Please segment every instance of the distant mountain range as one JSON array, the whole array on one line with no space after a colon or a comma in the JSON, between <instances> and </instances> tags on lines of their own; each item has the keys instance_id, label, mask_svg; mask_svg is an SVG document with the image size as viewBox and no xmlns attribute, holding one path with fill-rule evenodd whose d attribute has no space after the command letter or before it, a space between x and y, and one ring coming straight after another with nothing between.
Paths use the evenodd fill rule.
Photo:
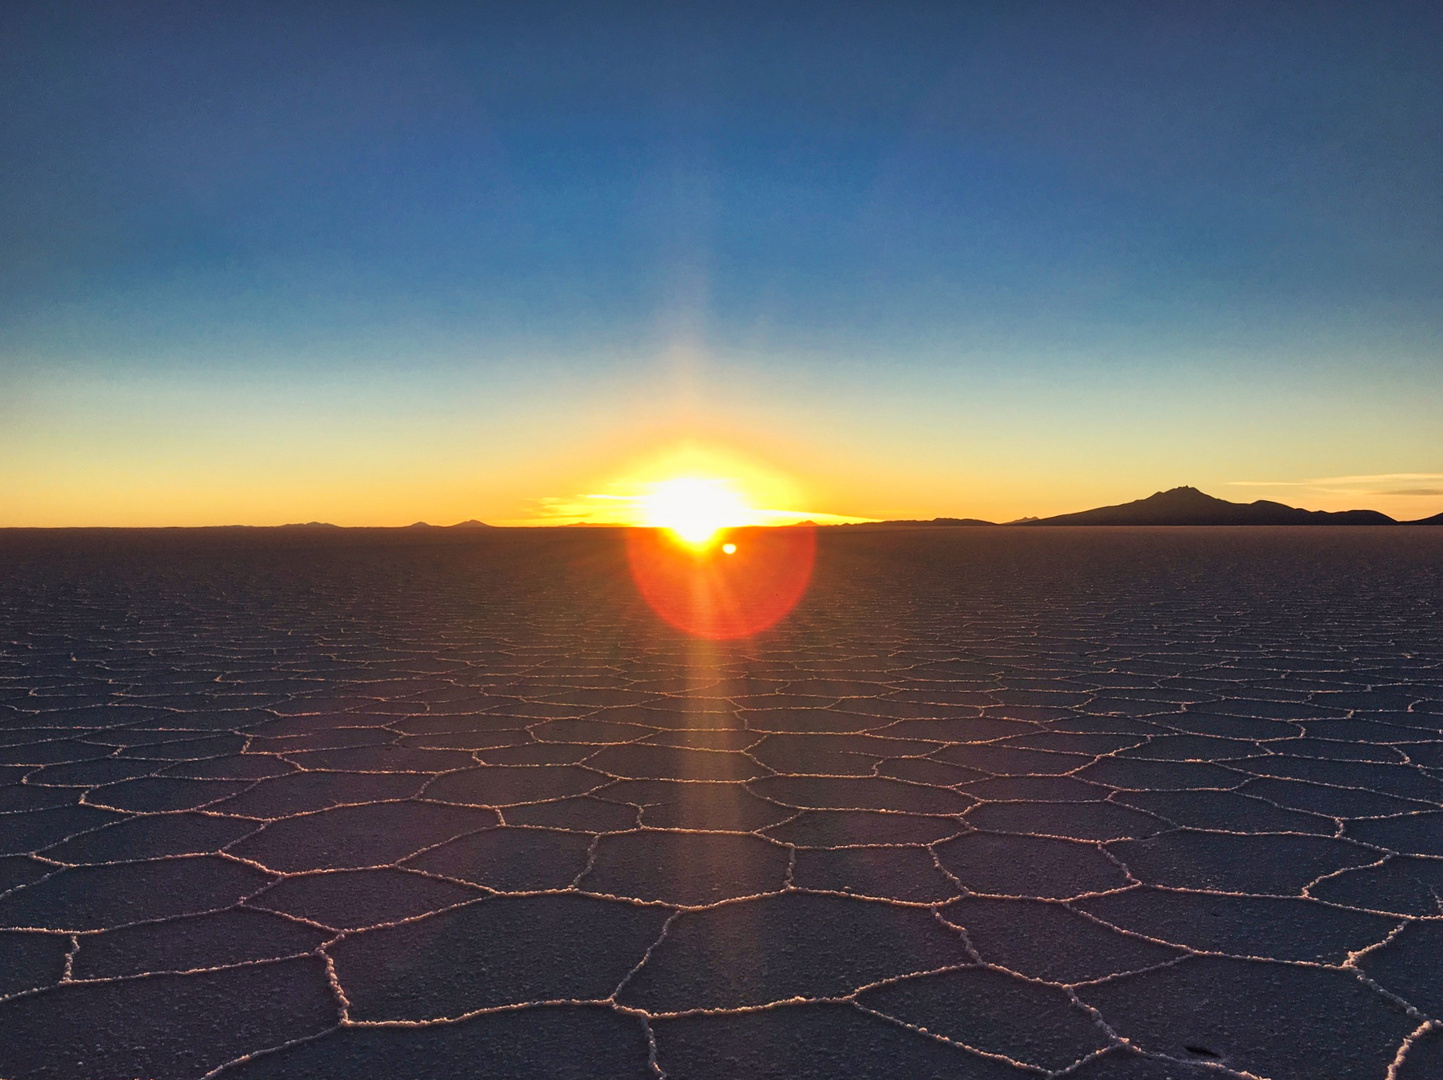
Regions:
<instances>
[{"instance_id":1,"label":"distant mountain range","mask_svg":"<svg viewBox=\"0 0 1443 1080\"><path fill-rule=\"evenodd\" d=\"M1268 525L1443 525L1443 514L1411 522L1400 522L1380 512L1371 510L1351 510L1338 512L1310 511L1267 500L1260 500L1249 503L1235 503L1213 497L1193 487L1183 486L1128 503L1039 519L1026 518L1004 524L1026 526L1181 526ZM881 522L876 524L911 526L984 526L996 524L976 519L938 518L929 521L908 520Z\"/></svg>"},{"instance_id":2,"label":"distant mountain range","mask_svg":"<svg viewBox=\"0 0 1443 1080\"><path fill-rule=\"evenodd\" d=\"M475 528L490 529L495 527L474 518L448 526L436 526L423 521L418 521L405 528L411 529L470 529ZM341 527L326 522L312 521L313 522L288 524L279 527L289 529L336 529Z\"/></svg>"}]
</instances>

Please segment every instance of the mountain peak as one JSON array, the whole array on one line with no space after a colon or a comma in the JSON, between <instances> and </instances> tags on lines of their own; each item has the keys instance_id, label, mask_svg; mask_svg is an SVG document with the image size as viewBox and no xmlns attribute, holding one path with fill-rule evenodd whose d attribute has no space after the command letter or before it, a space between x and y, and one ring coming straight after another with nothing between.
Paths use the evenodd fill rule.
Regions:
<instances>
[{"instance_id":1,"label":"mountain peak","mask_svg":"<svg viewBox=\"0 0 1443 1080\"><path fill-rule=\"evenodd\" d=\"M1171 502L1193 502L1211 504L1221 503L1225 501L1207 494L1194 486L1183 485L1163 491L1159 491L1141 502L1151 502L1155 500L1163 500Z\"/></svg>"}]
</instances>

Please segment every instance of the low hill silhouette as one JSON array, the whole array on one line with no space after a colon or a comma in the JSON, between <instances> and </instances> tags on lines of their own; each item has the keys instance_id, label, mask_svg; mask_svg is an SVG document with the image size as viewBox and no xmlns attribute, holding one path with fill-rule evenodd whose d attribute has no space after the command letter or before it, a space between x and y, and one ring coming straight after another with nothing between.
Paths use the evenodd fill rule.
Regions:
<instances>
[{"instance_id":1,"label":"low hill silhouette","mask_svg":"<svg viewBox=\"0 0 1443 1080\"><path fill-rule=\"evenodd\" d=\"M1034 526L1081 525L1383 525L1398 524L1393 518L1374 510L1351 510L1338 512L1310 511L1267 500L1260 500L1250 503L1236 503L1216 498L1190 486L1182 486L1128 503L1045 518L1028 524Z\"/></svg>"}]
</instances>

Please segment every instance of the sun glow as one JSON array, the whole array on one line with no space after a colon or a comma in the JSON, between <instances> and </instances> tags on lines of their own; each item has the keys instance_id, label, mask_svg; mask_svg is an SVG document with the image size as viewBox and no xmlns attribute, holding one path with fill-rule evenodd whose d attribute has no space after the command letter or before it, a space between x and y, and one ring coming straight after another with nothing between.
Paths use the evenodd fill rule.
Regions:
<instances>
[{"instance_id":1,"label":"sun glow","mask_svg":"<svg viewBox=\"0 0 1443 1080\"><path fill-rule=\"evenodd\" d=\"M663 531L671 541L701 548L713 547L722 531L753 526L782 526L802 523L831 524L864 520L813 509L812 499L795 478L747 454L718 446L682 443L649 452L593 477L590 492L566 497L546 497L536 500L538 513L532 518L500 523L524 525L598 525L652 528Z\"/></svg>"},{"instance_id":2,"label":"sun glow","mask_svg":"<svg viewBox=\"0 0 1443 1080\"><path fill-rule=\"evenodd\" d=\"M647 524L653 527L668 529L684 542L695 547L707 546L721 530L750 524L757 514L731 480L719 478L688 476L656 482L639 501Z\"/></svg>"}]
</instances>

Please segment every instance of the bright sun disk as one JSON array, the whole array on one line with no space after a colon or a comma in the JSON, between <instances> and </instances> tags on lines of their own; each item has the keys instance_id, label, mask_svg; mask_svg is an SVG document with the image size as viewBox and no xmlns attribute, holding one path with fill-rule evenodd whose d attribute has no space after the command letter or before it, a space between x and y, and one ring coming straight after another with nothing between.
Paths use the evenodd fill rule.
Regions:
<instances>
[{"instance_id":1,"label":"bright sun disk","mask_svg":"<svg viewBox=\"0 0 1443 1080\"><path fill-rule=\"evenodd\" d=\"M639 502L649 525L669 530L682 540L695 547L705 547L719 530L747 524L753 512L731 482L725 479L701 477L680 477L655 483Z\"/></svg>"}]
</instances>

